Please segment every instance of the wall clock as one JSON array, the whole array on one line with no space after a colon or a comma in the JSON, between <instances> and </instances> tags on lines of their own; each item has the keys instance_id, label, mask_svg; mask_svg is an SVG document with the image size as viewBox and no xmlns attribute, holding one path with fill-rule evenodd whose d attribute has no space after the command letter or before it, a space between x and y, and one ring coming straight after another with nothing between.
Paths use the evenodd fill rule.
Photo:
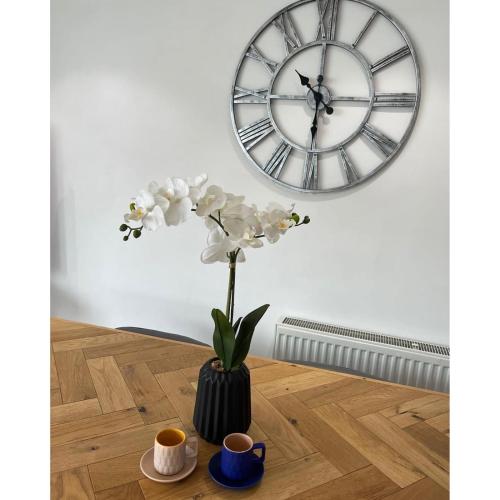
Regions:
<instances>
[{"instance_id":1,"label":"wall clock","mask_svg":"<svg viewBox=\"0 0 500 500\"><path fill-rule=\"evenodd\" d=\"M393 160L409 138L416 119L420 97L420 75L416 53L408 35L395 19L377 5L364 0L300 0L279 11L258 30L246 47L238 63L231 91L230 109L233 127L238 143L249 160L261 173L279 185L299 191L314 193L339 191L358 185L379 172Z\"/></svg>"}]
</instances>

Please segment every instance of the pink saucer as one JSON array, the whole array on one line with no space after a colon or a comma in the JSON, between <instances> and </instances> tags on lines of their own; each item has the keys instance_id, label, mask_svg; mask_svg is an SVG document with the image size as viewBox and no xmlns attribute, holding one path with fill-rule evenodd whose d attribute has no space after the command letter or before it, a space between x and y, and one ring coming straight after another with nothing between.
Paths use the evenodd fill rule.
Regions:
<instances>
[{"instance_id":1,"label":"pink saucer","mask_svg":"<svg viewBox=\"0 0 500 500\"><path fill-rule=\"evenodd\" d=\"M183 479L191 474L197 465L197 457L186 458L184 466L178 473L171 475L162 475L157 472L154 467L154 446L144 453L140 461L140 467L143 474L148 478L154 481L162 483L172 483Z\"/></svg>"}]
</instances>

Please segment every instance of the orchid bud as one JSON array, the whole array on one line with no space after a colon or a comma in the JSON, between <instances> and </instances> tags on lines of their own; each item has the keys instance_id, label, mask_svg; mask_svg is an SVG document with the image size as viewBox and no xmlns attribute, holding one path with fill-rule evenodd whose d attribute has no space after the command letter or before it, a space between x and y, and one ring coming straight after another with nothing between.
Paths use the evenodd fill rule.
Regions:
<instances>
[{"instance_id":1,"label":"orchid bud","mask_svg":"<svg viewBox=\"0 0 500 500\"><path fill-rule=\"evenodd\" d=\"M123 241L128 241L129 237L130 236L124 236L123 239Z\"/></svg>"},{"instance_id":2,"label":"orchid bud","mask_svg":"<svg viewBox=\"0 0 500 500\"><path fill-rule=\"evenodd\" d=\"M129 207L131 212L133 212L134 211L136 207L135 203L131 202L133 203L130 203Z\"/></svg>"},{"instance_id":3,"label":"orchid bud","mask_svg":"<svg viewBox=\"0 0 500 500\"><path fill-rule=\"evenodd\" d=\"M303 224L308 224L310 221L310 217L306 215L303 220Z\"/></svg>"},{"instance_id":4,"label":"orchid bud","mask_svg":"<svg viewBox=\"0 0 500 500\"><path fill-rule=\"evenodd\" d=\"M292 213L291 218L296 224L298 224L300 219L299 215L296 213Z\"/></svg>"},{"instance_id":5,"label":"orchid bud","mask_svg":"<svg viewBox=\"0 0 500 500\"><path fill-rule=\"evenodd\" d=\"M134 239L135 238L139 238L141 235L141 231L139 229L135 229L133 232Z\"/></svg>"},{"instance_id":6,"label":"orchid bud","mask_svg":"<svg viewBox=\"0 0 500 500\"><path fill-rule=\"evenodd\" d=\"M125 224L121 224L119 228L120 231L123 232L127 230L128 226Z\"/></svg>"}]
</instances>

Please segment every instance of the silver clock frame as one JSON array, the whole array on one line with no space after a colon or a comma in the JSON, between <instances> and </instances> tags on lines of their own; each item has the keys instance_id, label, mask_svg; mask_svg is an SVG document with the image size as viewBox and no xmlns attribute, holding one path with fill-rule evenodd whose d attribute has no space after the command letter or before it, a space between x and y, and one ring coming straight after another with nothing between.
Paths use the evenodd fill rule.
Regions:
<instances>
[{"instance_id":1,"label":"silver clock frame","mask_svg":"<svg viewBox=\"0 0 500 500\"><path fill-rule=\"evenodd\" d=\"M263 175L277 184L287 189L310 194L321 193L331 193L348 190L376 176L396 158L412 133L418 114L421 96L421 84L420 69L417 54L409 37L404 29L392 16L379 6L367 0L338 0L342 1L349 1L363 5L375 11L362 30L353 44L349 45L333 40L316 40L303 45L285 57L277 67L271 79L269 88L271 89L276 76L283 65L300 50L326 42L346 49L359 59L366 71L365 63L368 67L370 96L369 108L361 124L355 132L332 148L311 149L296 145L291 146L296 150L320 154L327 151L336 150L342 155L343 145L347 144L356 137L367 122L373 110L374 91L373 86L373 75L371 68L363 54L355 48L376 14L380 14L394 26L403 38L409 50L414 68L416 84L415 101L412 111L412 116L404 134L390 154L376 167L368 173L350 182L349 178L346 184L325 189L315 189L305 188L286 183L264 171L262 166L255 160L244 145L238 132L234 109L234 97L238 76L243 62L250 48L265 29L284 13L301 5L318 1L316 0L299 0L288 5L277 12L262 25L247 44L238 62L231 87L230 98L230 113L233 130L241 150L253 166ZM279 135L281 139L290 144L290 140L283 136L272 116L270 99L266 98L266 108L274 130Z\"/></svg>"}]
</instances>

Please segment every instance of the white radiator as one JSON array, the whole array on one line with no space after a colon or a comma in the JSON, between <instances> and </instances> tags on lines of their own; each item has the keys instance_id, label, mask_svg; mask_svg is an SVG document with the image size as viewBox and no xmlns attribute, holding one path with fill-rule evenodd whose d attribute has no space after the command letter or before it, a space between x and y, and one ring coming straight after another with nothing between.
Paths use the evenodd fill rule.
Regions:
<instances>
[{"instance_id":1,"label":"white radiator","mask_svg":"<svg viewBox=\"0 0 500 500\"><path fill-rule=\"evenodd\" d=\"M285 317L276 326L274 353L274 359L311 364L324 367L345 369L360 374L397 383L449 393L449 347L441 345L327 324L290 317Z\"/></svg>"}]
</instances>

